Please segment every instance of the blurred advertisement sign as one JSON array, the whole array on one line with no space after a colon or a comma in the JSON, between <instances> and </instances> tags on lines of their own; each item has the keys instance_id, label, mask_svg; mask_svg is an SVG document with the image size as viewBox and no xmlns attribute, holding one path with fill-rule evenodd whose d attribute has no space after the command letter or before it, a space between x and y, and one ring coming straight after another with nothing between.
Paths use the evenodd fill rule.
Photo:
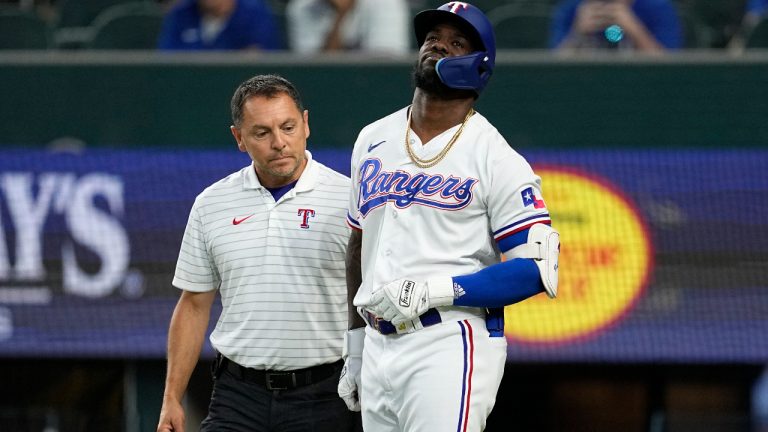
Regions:
<instances>
[{"instance_id":1,"label":"blurred advertisement sign","mask_svg":"<svg viewBox=\"0 0 768 432\"><path fill-rule=\"evenodd\" d=\"M763 363L768 361L768 185L768 152L749 150L578 150L522 152L543 179L543 197L562 236L560 297L553 301L540 296L506 308L506 330L510 362L720 362ZM0 357L73 357L164 358L168 324L180 291L170 285L189 211L197 194L214 182L250 163L246 155L229 148L214 151L88 150L78 153L13 150L0 151ZM348 175L350 150L320 150L313 153L315 159Z\"/></svg>"}]
</instances>

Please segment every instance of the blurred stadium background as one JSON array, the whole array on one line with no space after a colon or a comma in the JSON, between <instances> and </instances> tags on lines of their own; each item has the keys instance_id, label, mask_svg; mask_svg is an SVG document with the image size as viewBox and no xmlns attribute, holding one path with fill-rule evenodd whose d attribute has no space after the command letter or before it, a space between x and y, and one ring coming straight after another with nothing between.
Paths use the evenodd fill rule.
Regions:
<instances>
[{"instance_id":1,"label":"blurred stadium background","mask_svg":"<svg viewBox=\"0 0 768 432\"><path fill-rule=\"evenodd\" d=\"M678 0L686 31L687 50L667 56L591 55L564 58L545 51L547 16L554 1L476 1L495 18L501 48L494 77L477 107L534 166L543 178L545 195L563 237L561 297L555 302L539 299L507 308L508 366L487 431L660 431L768 431L768 380L762 374L768 362L768 56L756 39L744 53L725 49L737 32L744 0ZM154 431L162 398L166 330L178 293L170 284L187 215L195 195L210 183L249 163L229 135L229 98L239 82L258 73L280 73L298 85L310 114L310 148L317 159L348 175L351 147L361 126L410 102L412 59L348 54L297 58L288 53L163 54L152 51L153 38L134 38L156 30L163 5L156 3L125 4L119 0L54 0L51 4L23 0L19 3L0 3L0 138L0 393L0 431ZM204 415L210 390L209 364L213 353L208 346L190 384L187 400L190 431ZM414 10L442 3L414 0ZM271 0L279 14L285 1Z\"/></svg>"}]
</instances>

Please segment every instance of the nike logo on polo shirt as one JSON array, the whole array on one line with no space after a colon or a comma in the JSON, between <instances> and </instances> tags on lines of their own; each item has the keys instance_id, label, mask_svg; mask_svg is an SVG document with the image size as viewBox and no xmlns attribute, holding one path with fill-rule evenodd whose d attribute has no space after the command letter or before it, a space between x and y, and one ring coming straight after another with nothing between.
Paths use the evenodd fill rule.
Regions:
<instances>
[{"instance_id":1,"label":"nike logo on polo shirt","mask_svg":"<svg viewBox=\"0 0 768 432\"><path fill-rule=\"evenodd\" d=\"M375 144L370 144L368 148L368 152L370 152L374 149L381 145L382 144L386 142L385 140Z\"/></svg>"},{"instance_id":2,"label":"nike logo on polo shirt","mask_svg":"<svg viewBox=\"0 0 768 432\"><path fill-rule=\"evenodd\" d=\"M233 225L237 225L243 222L253 216L255 214L251 214L251 215L245 217L238 220L235 216L235 218L233 218L232 223Z\"/></svg>"}]
</instances>

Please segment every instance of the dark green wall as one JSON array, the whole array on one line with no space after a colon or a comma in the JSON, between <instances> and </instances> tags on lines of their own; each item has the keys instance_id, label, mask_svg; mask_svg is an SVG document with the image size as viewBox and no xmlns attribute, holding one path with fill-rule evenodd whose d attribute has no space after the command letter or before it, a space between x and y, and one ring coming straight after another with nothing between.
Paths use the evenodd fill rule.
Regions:
<instances>
[{"instance_id":1,"label":"dark green wall","mask_svg":"<svg viewBox=\"0 0 768 432\"><path fill-rule=\"evenodd\" d=\"M0 58L0 143L7 145L42 146L60 136L80 137L91 146L167 146L200 148L234 145L229 132L229 100L236 85L253 74L272 72L281 74L298 84L310 113L311 147L351 147L361 126L409 103L411 98L410 63L354 62L264 62L137 61L131 62L90 61L22 62ZM737 61L725 58L721 61L565 61L552 58L529 59L510 57L499 64L489 87L479 100L478 109L489 118L516 148L537 147L644 146L768 146L768 60Z\"/></svg>"}]
</instances>

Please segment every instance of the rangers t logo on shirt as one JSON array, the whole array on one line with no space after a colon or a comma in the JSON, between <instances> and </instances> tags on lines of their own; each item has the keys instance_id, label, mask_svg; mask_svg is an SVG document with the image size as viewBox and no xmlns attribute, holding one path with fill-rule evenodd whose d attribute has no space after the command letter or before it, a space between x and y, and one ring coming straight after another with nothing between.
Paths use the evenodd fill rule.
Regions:
<instances>
[{"instance_id":1,"label":"rangers t logo on shirt","mask_svg":"<svg viewBox=\"0 0 768 432\"><path fill-rule=\"evenodd\" d=\"M300 227L304 229L308 229L309 227L308 219L311 217L315 217L315 210L311 209L307 209L299 208L298 211L297 215L302 216L302 222L300 226Z\"/></svg>"}]
</instances>

